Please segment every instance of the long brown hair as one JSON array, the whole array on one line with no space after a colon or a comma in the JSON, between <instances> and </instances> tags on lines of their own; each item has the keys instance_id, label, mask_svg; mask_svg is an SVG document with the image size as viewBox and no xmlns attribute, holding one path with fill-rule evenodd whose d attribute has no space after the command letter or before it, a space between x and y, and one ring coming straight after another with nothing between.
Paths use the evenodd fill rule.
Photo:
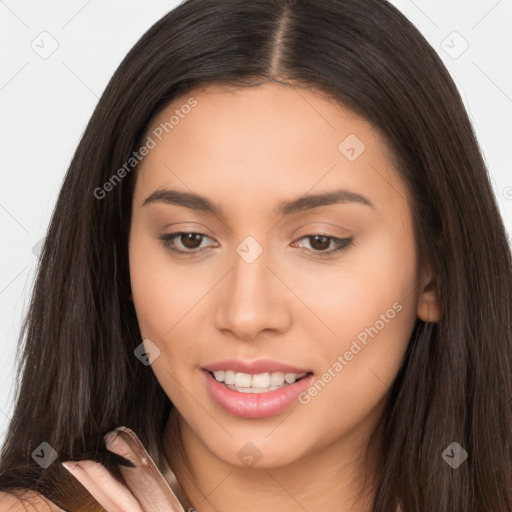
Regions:
<instances>
[{"instance_id":1,"label":"long brown hair","mask_svg":"<svg viewBox=\"0 0 512 512\"><path fill-rule=\"evenodd\" d=\"M20 338L19 388L0 463L0 491L16 487L48 492L61 464L42 469L32 459L31 452L45 440L57 451L60 460L106 460L101 436L121 424L131 427L158 461L162 432L172 406L152 372L132 354L142 339L130 295L127 242L135 171L129 173L101 199L96 193L140 146L149 123L168 102L200 85L215 83L251 86L270 81L310 88L336 99L369 121L384 134L411 196L419 258L431 264L444 315L436 324L417 320L382 423L384 432L373 512L391 512L400 504L404 512L497 512L512 510L512 270L510 246L478 144L456 86L435 51L400 12L384 0L228 0L186 0L147 31L120 64L97 105L65 177L44 244L30 306ZM468 459L455 470L440 455L455 441L468 453Z\"/></svg>"}]
</instances>

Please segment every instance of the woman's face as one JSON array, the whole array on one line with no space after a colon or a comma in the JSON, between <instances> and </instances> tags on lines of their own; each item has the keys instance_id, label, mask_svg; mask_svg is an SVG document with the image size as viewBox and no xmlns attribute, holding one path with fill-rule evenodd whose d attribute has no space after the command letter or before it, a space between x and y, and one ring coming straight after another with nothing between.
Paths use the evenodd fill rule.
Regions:
<instances>
[{"instance_id":1,"label":"woman's face","mask_svg":"<svg viewBox=\"0 0 512 512\"><path fill-rule=\"evenodd\" d=\"M418 267L408 193L394 168L385 143L373 127L338 104L314 92L273 84L241 89L211 86L175 100L157 118L146 135L147 153L137 171L129 249L132 292L139 324L157 379L180 414L187 438L199 451L240 467L257 457L259 467L284 465L334 446L363 445L383 410L390 387L398 372L417 316L428 317L423 290L424 276Z\"/></svg>"}]
</instances>

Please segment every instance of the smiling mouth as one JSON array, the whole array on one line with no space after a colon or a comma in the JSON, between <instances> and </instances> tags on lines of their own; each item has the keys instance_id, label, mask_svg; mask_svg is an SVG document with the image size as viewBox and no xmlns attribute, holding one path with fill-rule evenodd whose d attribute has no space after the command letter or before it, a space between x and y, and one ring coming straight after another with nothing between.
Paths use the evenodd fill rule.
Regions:
<instances>
[{"instance_id":1,"label":"smiling mouth","mask_svg":"<svg viewBox=\"0 0 512 512\"><path fill-rule=\"evenodd\" d=\"M274 372L269 372L257 374L251 374L240 372L219 370L217 371L209 371L210 375L218 382L222 384L228 389L242 393L265 393L289 386L312 374L312 372L306 372L298 374L294 373Z\"/></svg>"}]
</instances>

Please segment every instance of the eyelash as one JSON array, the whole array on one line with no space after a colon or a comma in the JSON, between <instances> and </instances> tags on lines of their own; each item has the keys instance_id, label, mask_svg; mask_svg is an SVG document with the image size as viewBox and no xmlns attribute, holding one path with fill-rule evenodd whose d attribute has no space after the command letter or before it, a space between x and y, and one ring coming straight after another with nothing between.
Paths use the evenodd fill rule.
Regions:
<instances>
[{"instance_id":1,"label":"eyelash","mask_svg":"<svg viewBox=\"0 0 512 512\"><path fill-rule=\"evenodd\" d=\"M343 239L328 235L324 233L316 233L301 237L299 240L311 238L318 236L327 238L335 243L337 247L336 249L328 251L318 251L301 248L309 252L313 252L314 255L322 258L326 258L330 257L334 254L349 249L354 243L354 238L352 237ZM207 250L209 248L204 248L188 251L184 251L176 248L173 244L174 239L182 235L192 234L210 238L207 234L199 232L177 232L173 233L165 234L159 237L164 247L169 251L185 257L192 257Z\"/></svg>"}]
</instances>

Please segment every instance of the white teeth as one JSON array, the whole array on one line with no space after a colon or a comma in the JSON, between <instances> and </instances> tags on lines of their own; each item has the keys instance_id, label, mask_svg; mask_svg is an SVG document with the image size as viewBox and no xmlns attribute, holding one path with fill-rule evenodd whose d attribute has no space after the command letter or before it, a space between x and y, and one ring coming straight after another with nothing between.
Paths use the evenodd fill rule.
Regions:
<instances>
[{"instance_id":1,"label":"white teeth","mask_svg":"<svg viewBox=\"0 0 512 512\"><path fill-rule=\"evenodd\" d=\"M252 387L251 386L251 375L246 373L237 372L235 375L235 386L239 388L241 387L246 388Z\"/></svg>"},{"instance_id":2,"label":"white teeth","mask_svg":"<svg viewBox=\"0 0 512 512\"><path fill-rule=\"evenodd\" d=\"M296 378L296 374L292 373L286 373L284 377L286 382L290 384L295 382Z\"/></svg>"},{"instance_id":3,"label":"white teeth","mask_svg":"<svg viewBox=\"0 0 512 512\"><path fill-rule=\"evenodd\" d=\"M231 371L227 371L225 372L224 383L227 384L234 385L235 383L235 372Z\"/></svg>"},{"instance_id":4,"label":"white teeth","mask_svg":"<svg viewBox=\"0 0 512 512\"><path fill-rule=\"evenodd\" d=\"M285 374L281 372L275 372L277 373L272 373L270 376L270 381L271 385L275 386L279 386L284 384L285 378Z\"/></svg>"},{"instance_id":5,"label":"white teeth","mask_svg":"<svg viewBox=\"0 0 512 512\"><path fill-rule=\"evenodd\" d=\"M213 372L214 374L215 379L220 382L224 382L225 378L225 371L219 370L221 371L217 371Z\"/></svg>"},{"instance_id":6,"label":"white teeth","mask_svg":"<svg viewBox=\"0 0 512 512\"><path fill-rule=\"evenodd\" d=\"M262 388L266 388L270 386L270 374L268 373L264 373L262 374L257 374L252 376L252 381L251 383L252 387Z\"/></svg>"},{"instance_id":7,"label":"white teeth","mask_svg":"<svg viewBox=\"0 0 512 512\"><path fill-rule=\"evenodd\" d=\"M293 373L286 373L280 372L256 374L251 374L240 372L236 372L229 370L220 370L213 372L215 378L218 382L222 382L229 388L236 391L248 393L260 393L274 390L284 385L292 384L302 377L306 375L306 373L297 374Z\"/></svg>"}]
</instances>

